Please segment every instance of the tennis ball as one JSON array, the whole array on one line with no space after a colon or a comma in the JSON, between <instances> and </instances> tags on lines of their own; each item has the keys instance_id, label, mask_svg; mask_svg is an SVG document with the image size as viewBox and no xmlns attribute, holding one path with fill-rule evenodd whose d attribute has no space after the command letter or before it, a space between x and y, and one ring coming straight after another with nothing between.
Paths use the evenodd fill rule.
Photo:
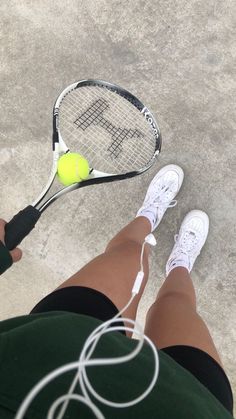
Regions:
<instances>
[{"instance_id":1,"label":"tennis ball","mask_svg":"<svg viewBox=\"0 0 236 419\"><path fill-rule=\"evenodd\" d=\"M73 153L69 152L60 157L57 167L57 174L60 182L66 186L79 182L87 178L89 174L89 166L88 162L84 157L77 153Z\"/></svg>"}]
</instances>

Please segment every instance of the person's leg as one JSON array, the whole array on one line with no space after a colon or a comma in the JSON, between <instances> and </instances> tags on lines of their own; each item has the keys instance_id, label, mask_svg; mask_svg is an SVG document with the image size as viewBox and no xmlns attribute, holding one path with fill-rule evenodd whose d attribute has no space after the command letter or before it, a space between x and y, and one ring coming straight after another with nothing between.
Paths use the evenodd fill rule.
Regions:
<instances>
[{"instance_id":1,"label":"person's leg","mask_svg":"<svg viewBox=\"0 0 236 419\"><path fill-rule=\"evenodd\" d=\"M208 353L213 358L223 367L221 360L208 329L203 320L197 312L195 291L193 285L190 275L187 269L183 267L177 267L170 272L159 291L156 300L149 310L146 319L145 333L156 345L160 349L170 346L181 345L186 345L198 348Z\"/></svg>"},{"instance_id":2,"label":"person's leg","mask_svg":"<svg viewBox=\"0 0 236 419\"><path fill-rule=\"evenodd\" d=\"M58 287L57 289L77 285L92 288L99 291L107 296L114 304L120 310L127 304L130 298L133 285L137 274L140 269L140 259L142 244L145 238L151 231L151 225L149 221L146 217L141 216L136 218L119 232L108 244L104 253L98 256ZM148 278L148 257L150 245L146 244L144 248L143 262L144 274L143 284L139 293L134 299L132 303L123 315L124 316L132 319L136 318L137 307Z\"/></svg>"},{"instance_id":3,"label":"person's leg","mask_svg":"<svg viewBox=\"0 0 236 419\"><path fill-rule=\"evenodd\" d=\"M131 293L137 274L140 269L140 261L142 244L146 236L157 227L168 207L176 204L176 201L172 201L178 192L182 184L184 175L182 170L179 166L173 165L167 165L160 170L153 179L150 184L142 206L137 213L136 218L119 232L108 244L104 253L98 256L57 288L62 288L72 286L82 286L91 288L99 291L107 296L115 305L119 311L127 304L131 297ZM148 257L150 245L146 244L144 248L143 261L144 278L139 293L134 299L128 309L123 313L123 317L127 317L134 320L136 317L137 308L148 278ZM131 336L131 332L126 335Z\"/></svg>"},{"instance_id":4,"label":"person's leg","mask_svg":"<svg viewBox=\"0 0 236 419\"><path fill-rule=\"evenodd\" d=\"M203 320L197 312L195 291L193 285L189 272L192 270L194 263L206 241L209 229L209 218L205 212L197 210L193 210L186 215L181 225L179 233L175 238L175 243L166 265L166 279L158 293L156 300L149 310L146 321L145 332L155 343L159 349L171 346L180 345L185 345L195 347L206 352L222 366L220 358L208 329Z\"/></svg>"}]
</instances>

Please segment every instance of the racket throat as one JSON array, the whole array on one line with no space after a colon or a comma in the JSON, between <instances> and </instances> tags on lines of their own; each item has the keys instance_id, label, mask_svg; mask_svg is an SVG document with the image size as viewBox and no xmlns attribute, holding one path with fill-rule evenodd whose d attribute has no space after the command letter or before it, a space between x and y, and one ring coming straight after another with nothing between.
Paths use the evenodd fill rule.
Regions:
<instances>
[{"instance_id":1,"label":"racket throat","mask_svg":"<svg viewBox=\"0 0 236 419\"><path fill-rule=\"evenodd\" d=\"M107 173L96 170L92 168L91 170L90 168L89 177L86 179L91 179L103 177L116 176L116 174Z\"/></svg>"}]
</instances>

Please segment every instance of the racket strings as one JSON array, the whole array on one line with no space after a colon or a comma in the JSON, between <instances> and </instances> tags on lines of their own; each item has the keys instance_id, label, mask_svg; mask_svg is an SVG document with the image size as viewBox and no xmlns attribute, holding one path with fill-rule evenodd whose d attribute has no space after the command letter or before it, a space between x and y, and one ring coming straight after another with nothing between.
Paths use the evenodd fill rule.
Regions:
<instances>
[{"instance_id":1,"label":"racket strings","mask_svg":"<svg viewBox=\"0 0 236 419\"><path fill-rule=\"evenodd\" d=\"M151 155L144 149L142 152L142 156L132 152L126 154L125 160L115 162L115 165L110 161L108 159L104 159L101 152L101 146L95 146L94 143L87 141L85 147L84 144L76 145L72 148L71 146L70 149L72 151L77 151L89 160L90 166L99 167L99 169L105 172L111 171L113 173L116 168L118 173L125 171L130 171L130 169L137 170L146 165L150 160L153 156L154 151ZM77 140L77 136L74 136L74 133L69 129L64 129L71 138ZM126 149L128 148L126 145Z\"/></svg>"},{"instance_id":2,"label":"racket strings","mask_svg":"<svg viewBox=\"0 0 236 419\"><path fill-rule=\"evenodd\" d=\"M62 137L70 148L71 151L75 151L83 155L89 162L90 166L95 167L104 172L119 173L124 173L133 170L138 170L147 165L152 158L155 151L156 140L152 128L138 109L122 96L105 88L90 86L86 86L74 90L63 99L60 106L59 115L59 126Z\"/></svg>"},{"instance_id":3,"label":"racket strings","mask_svg":"<svg viewBox=\"0 0 236 419\"><path fill-rule=\"evenodd\" d=\"M108 148L111 158L113 157L117 158L122 150L122 144L125 139L131 138L136 135L139 136L143 134L136 129L117 128L116 126L109 121L103 117L103 112L109 108L109 104L103 99L99 99L91 105L91 107L75 121L75 124L83 130L85 130L93 124L97 124L104 128L107 132L111 134L112 138L112 144Z\"/></svg>"},{"instance_id":4,"label":"racket strings","mask_svg":"<svg viewBox=\"0 0 236 419\"><path fill-rule=\"evenodd\" d=\"M98 158L98 153L101 153L101 149L94 147L94 145L87 142L85 148L82 144L78 149L78 145L72 149L72 147L69 149L72 151L76 151L83 155L89 162L90 166L99 167L99 170L106 172L110 172L112 173L116 172L118 173L133 170L137 170L146 165L150 160L153 156L153 152L150 157L150 154L143 152L142 159L137 155L131 153L125 157L125 161L116 161L115 165L108 161L108 159L104 160L100 154ZM66 130L69 135L74 134L70 130Z\"/></svg>"}]
</instances>

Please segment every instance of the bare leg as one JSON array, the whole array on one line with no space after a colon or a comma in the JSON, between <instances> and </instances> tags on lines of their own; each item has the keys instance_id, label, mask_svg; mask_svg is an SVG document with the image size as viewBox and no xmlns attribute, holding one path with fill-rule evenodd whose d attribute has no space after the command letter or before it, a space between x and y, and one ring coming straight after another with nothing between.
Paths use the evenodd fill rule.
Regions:
<instances>
[{"instance_id":1,"label":"bare leg","mask_svg":"<svg viewBox=\"0 0 236 419\"><path fill-rule=\"evenodd\" d=\"M57 288L61 288L71 286L83 286L95 289L106 295L114 304L120 310L127 304L130 298L133 285L137 274L140 269L140 257L142 244L145 238L151 231L151 225L146 217L141 216L136 218L119 232L109 243L104 253L98 256L86 265ZM132 303L123 315L134 320L136 317L137 307L148 278L148 264L149 244L145 245L143 263L145 273L142 286L140 292L134 299ZM127 336L132 336L128 332Z\"/></svg>"},{"instance_id":2,"label":"bare leg","mask_svg":"<svg viewBox=\"0 0 236 419\"><path fill-rule=\"evenodd\" d=\"M193 284L188 271L186 268L178 267L171 271L159 291L155 302L149 309L146 320L145 333L156 345L159 349L170 346L181 345L186 345L198 348L206 352L220 364L223 369L223 366L216 348L206 325L203 320L197 312L196 305L196 298Z\"/></svg>"},{"instance_id":3,"label":"bare leg","mask_svg":"<svg viewBox=\"0 0 236 419\"><path fill-rule=\"evenodd\" d=\"M160 289L155 302L149 309L146 321L145 332L160 349L168 346L179 345L187 345L196 347L205 351L211 356L222 366L222 363L216 349L207 327L202 319L196 311L196 296L189 273L185 268L175 268L170 274ZM145 237L152 231L149 221L141 216L136 218L119 232L109 243L104 253L98 256L79 271L62 284L58 288L78 285L93 288L105 294L116 306L120 310L126 305L130 297L135 278L140 266L140 257L141 247ZM137 308L148 278L148 265L149 245L145 246L143 265L145 274L141 290L123 316L132 319L136 319Z\"/></svg>"}]
</instances>

